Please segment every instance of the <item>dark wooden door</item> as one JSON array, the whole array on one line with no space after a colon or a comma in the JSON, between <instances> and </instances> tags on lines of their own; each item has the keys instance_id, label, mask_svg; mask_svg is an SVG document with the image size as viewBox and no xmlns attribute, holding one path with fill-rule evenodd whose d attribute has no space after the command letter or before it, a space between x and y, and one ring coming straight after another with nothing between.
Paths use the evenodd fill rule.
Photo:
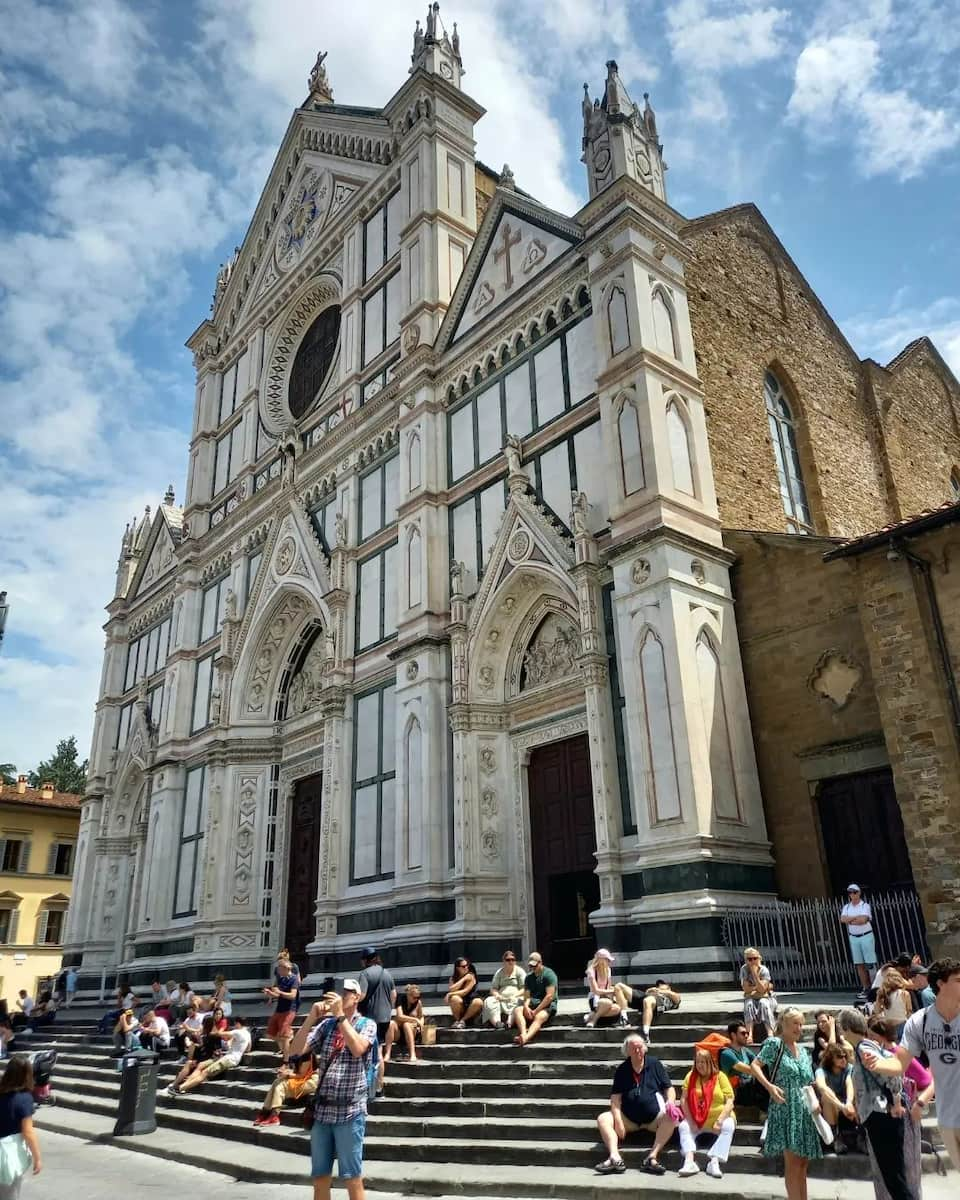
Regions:
<instances>
[{"instance_id":1,"label":"dark wooden door","mask_svg":"<svg viewBox=\"0 0 960 1200\"><path fill-rule=\"evenodd\" d=\"M900 887L913 888L913 876L902 819L890 769L883 769L824 780L818 792L819 815L832 892L842 896L850 882L855 882L868 891L882 891Z\"/></svg>"},{"instance_id":2,"label":"dark wooden door","mask_svg":"<svg viewBox=\"0 0 960 1200\"><path fill-rule=\"evenodd\" d=\"M595 873L595 833L592 785L587 736L582 736L539 748L532 753L528 773L537 948L561 979L581 978L597 943L588 916L600 903L599 880Z\"/></svg>"},{"instance_id":3,"label":"dark wooden door","mask_svg":"<svg viewBox=\"0 0 960 1200\"><path fill-rule=\"evenodd\" d=\"M322 776L318 774L301 779L296 785L292 805L289 844L285 940L293 958L303 969L306 945L315 937L315 903L317 891L319 867Z\"/></svg>"}]
</instances>

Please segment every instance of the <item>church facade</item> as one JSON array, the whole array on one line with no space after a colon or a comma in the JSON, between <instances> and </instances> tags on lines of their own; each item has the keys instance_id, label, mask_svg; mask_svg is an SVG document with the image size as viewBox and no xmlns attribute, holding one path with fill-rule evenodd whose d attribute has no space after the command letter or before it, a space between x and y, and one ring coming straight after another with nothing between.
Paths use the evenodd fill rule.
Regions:
<instances>
[{"instance_id":1,"label":"church facade","mask_svg":"<svg viewBox=\"0 0 960 1200\"><path fill-rule=\"evenodd\" d=\"M905 515L898 507L928 446L898 406L902 370L921 372L945 492L959 456L956 382L930 347L887 369L859 362L752 206L690 222L668 205L655 113L632 102L612 62L599 99L583 98L583 156L591 198L574 216L557 213L475 159L473 131L484 111L463 89L460 37L443 29L436 4L416 32L408 77L382 110L337 105L320 55L241 248L219 275L212 313L189 339L198 378L185 501L173 495L125 531L110 618L65 952L90 978L118 968L133 981L221 969L233 980L259 978L284 944L314 973L344 974L370 942L407 976L434 983L460 952L491 965L507 945L538 950L566 977L578 976L596 944L614 948L634 978L720 979L729 969L720 929L724 910L778 893L776 795L766 793L755 748L766 713L750 712L730 573L738 556L724 527L769 530L792 540L850 538ZM844 437L835 468L825 444Z\"/></svg>"}]
</instances>

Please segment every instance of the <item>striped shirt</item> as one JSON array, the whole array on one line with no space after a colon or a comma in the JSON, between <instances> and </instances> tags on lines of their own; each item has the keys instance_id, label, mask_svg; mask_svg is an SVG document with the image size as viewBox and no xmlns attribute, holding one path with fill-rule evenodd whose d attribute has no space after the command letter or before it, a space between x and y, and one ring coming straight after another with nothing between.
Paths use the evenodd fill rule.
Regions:
<instances>
[{"instance_id":1,"label":"striped shirt","mask_svg":"<svg viewBox=\"0 0 960 1200\"><path fill-rule=\"evenodd\" d=\"M349 1120L359 1113L366 1112L368 1088L368 1070L371 1064L371 1048L378 1035L375 1022L357 1013L349 1020L354 1029L367 1043L367 1050L356 1058L345 1043L345 1037L335 1018L327 1018L311 1031L309 1040L317 1063L319 1084L314 1103L315 1121L325 1124L339 1124Z\"/></svg>"}]
</instances>

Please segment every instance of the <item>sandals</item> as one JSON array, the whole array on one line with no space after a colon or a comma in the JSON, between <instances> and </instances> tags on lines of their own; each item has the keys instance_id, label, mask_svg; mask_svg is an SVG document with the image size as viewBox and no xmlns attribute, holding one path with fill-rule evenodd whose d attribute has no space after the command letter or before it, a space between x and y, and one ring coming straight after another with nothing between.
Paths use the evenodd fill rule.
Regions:
<instances>
[{"instance_id":1,"label":"sandals","mask_svg":"<svg viewBox=\"0 0 960 1200\"><path fill-rule=\"evenodd\" d=\"M657 1160L649 1156L642 1161L641 1170L652 1175L661 1176L666 1174L666 1168Z\"/></svg>"},{"instance_id":2,"label":"sandals","mask_svg":"<svg viewBox=\"0 0 960 1200\"><path fill-rule=\"evenodd\" d=\"M626 1172L626 1163L621 1159L616 1159L609 1157L594 1168L596 1173L603 1175L612 1174L620 1174Z\"/></svg>"}]
</instances>

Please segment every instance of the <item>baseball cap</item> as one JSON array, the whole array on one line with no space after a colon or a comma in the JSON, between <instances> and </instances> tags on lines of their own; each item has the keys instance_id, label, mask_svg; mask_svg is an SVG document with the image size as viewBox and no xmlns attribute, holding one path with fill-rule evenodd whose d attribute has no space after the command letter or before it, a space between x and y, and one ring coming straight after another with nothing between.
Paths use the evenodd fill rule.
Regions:
<instances>
[{"instance_id":1,"label":"baseball cap","mask_svg":"<svg viewBox=\"0 0 960 1200\"><path fill-rule=\"evenodd\" d=\"M922 975L925 976L929 974L929 968L925 965L917 964L910 967L910 976L914 977Z\"/></svg>"},{"instance_id":2,"label":"baseball cap","mask_svg":"<svg viewBox=\"0 0 960 1200\"><path fill-rule=\"evenodd\" d=\"M361 952L360 957L363 959L370 959L377 956L378 952L376 948L371 946L367 946Z\"/></svg>"},{"instance_id":3,"label":"baseball cap","mask_svg":"<svg viewBox=\"0 0 960 1200\"><path fill-rule=\"evenodd\" d=\"M343 982L342 991L350 991L359 995L362 993L362 989L358 981L347 977Z\"/></svg>"},{"instance_id":4,"label":"baseball cap","mask_svg":"<svg viewBox=\"0 0 960 1200\"><path fill-rule=\"evenodd\" d=\"M859 884L855 883L850 883L846 889L847 893L854 892L861 892L862 890Z\"/></svg>"},{"instance_id":5,"label":"baseball cap","mask_svg":"<svg viewBox=\"0 0 960 1200\"><path fill-rule=\"evenodd\" d=\"M613 963L614 958L609 950L602 948L596 951L595 957L604 959L609 962Z\"/></svg>"},{"instance_id":6,"label":"baseball cap","mask_svg":"<svg viewBox=\"0 0 960 1200\"><path fill-rule=\"evenodd\" d=\"M532 967L541 963L542 963L542 956L538 953L534 952L529 955L527 963L528 967Z\"/></svg>"}]
</instances>

